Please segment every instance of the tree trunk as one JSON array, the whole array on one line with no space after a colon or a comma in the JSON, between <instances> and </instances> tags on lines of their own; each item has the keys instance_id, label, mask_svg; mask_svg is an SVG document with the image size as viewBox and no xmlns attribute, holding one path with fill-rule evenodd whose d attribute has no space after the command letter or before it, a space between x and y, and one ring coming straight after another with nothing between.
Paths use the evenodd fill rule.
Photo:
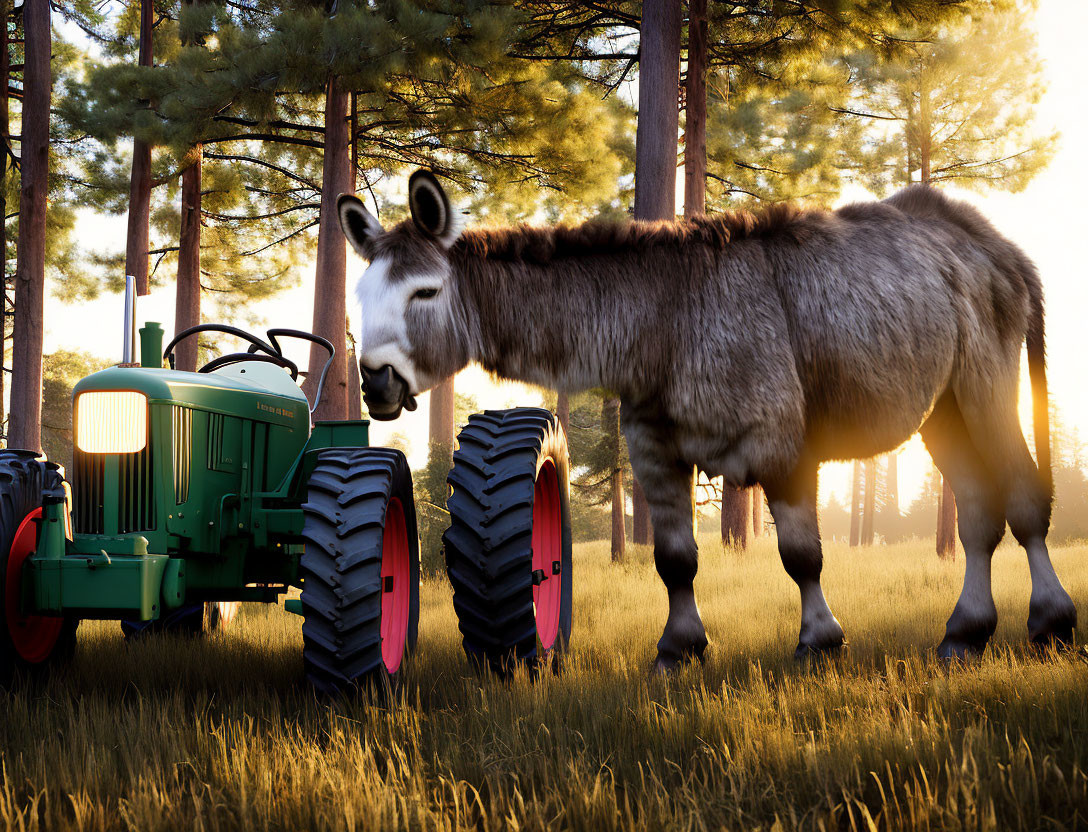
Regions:
<instances>
[{"instance_id":1,"label":"tree trunk","mask_svg":"<svg viewBox=\"0 0 1088 832\"><path fill-rule=\"evenodd\" d=\"M607 398L602 401L602 429L610 439L613 456L613 467L611 477L611 516L612 520L611 541L611 559L613 563L623 562L625 558L626 537L625 532L625 489L624 491L622 457L620 452L621 440L619 421L619 399Z\"/></svg>"},{"instance_id":2,"label":"tree trunk","mask_svg":"<svg viewBox=\"0 0 1088 832\"><path fill-rule=\"evenodd\" d=\"M858 460L854 460L853 467L852 492L850 514L850 537L849 546L854 547L859 545L861 538L860 532L863 494L862 489L862 463Z\"/></svg>"},{"instance_id":3,"label":"tree trunk","mask_svg":"<svg viewBox=\"0 0 1088 832\"><path fill-rule=\"evenodd\" d=\"M723 482L721 521L721 534L723 543L738 550L743 550L747 548L752 534L752 522L751 493L749 489L736 489Z\"/></svg>"},{"instance_id":4,"label":"tree trunk","mask_svg":"<svg viewBox=\"0 0 1088 832\"><path fill-rule=\"evenodd\" d=\"M126 262L126 274L136 277L137 295L146 295L149 291L149 224L151 185L151 146L140 138L134 138L130 186L130 196L127 223ZM149 67L153 65L153 20L154 10L152 0L140 0L140 32L138 65ZM145 105L150 103L142 100Z\"/></svg>"},{"instance_id":5,"label":"tree trunk","mask_svg":"<svg viewBox=\"0 0 1088 832\"><path fill-rule=\"evenodd\" d=\"M351 420L358 420L362 418L362 394L361 375L353 339L348 355L347 378L347 418ZM351 91L349 101L350 178L353 193L358 190L358 146L357 123L358 108L357 103L357 92Z\"/></svg>"},{"instance_id":6,"label":"tree trunk","mask_svg":"<svg viewBox=\"0 0 1088 832\"><path fill-rule=\"evenodd\" d=\"M623 468L617 468L614 472L611 485L612 513L611 550L611 562L620 563L624 562L626 541L625 528L625 495L623 479Z\"/></svg>"},{"instance_id":7,"label":"tree trunk","mask_svg":"<svg viewBox=\"0 0 1088 832\"><path fill-rule=\"evenodd\" d=\"M684 146L685 179L684 184L684 215L688 217L705 213L706 149L706 76L708 29L706 0L690 0L689 9Z\"/></svg>"},{"instance_id":8,"label":"tree trunk","mask_svg":"<svg viewBox=\"0 0 1088 832\"><path fill-rule=\"evenodd\" d=\"M897 468L898 452L893 452L887 455L887 465L885 506L891 512L893 516L898 516L900 512L900 508L898 490L898 475Z\"/></svg>"},{"instance_id":9,"label":"tree trunk","mask_svg":"<svg viewBox=\"0 0 1088 832\"><path fill-rule=\"evenodd\" d=\"M201 237L202 145L195 145L190 152L192 161L182 174L181 205L181 222L176 289L175 320L174 332L178 333L201 322L200 247ZM175 349L175 365L178 370L195 372L198 360L199 336L192 336L179 343Z\"/></svg>"},{"instance_id":10,"label":"tree trunk","mask_svg":"<svg viewBox=\"0 0 1088 832\"><path fill-rule=\"evenodd\" d=\"M924 68L919 75L919 89L920 93L919 108L919 157L921 182L927 185L931 183L932 128L930 96Z\"/></svg>"},{"instance_id":11,"label":"tree trunk","mask_svg":"<svg viewBox=\"0 0 1088 832\"><path fill-rule=\"evenodd\" d=\"M765 529L764 508L764 493L761 486L757 485L750 488L752 508L753 537L758 538L762 537Z\"/></svg>"},{"instance_id":12,"label":"tree trunk","mask_svg":"<svg viewBox=\"0 0 1088 832\"><path fill-rule=\"evenodd\" d=\"M864 511L862 521L861 544L868 546L873 544L875 539L875 502L877 487L877 471L875 459L869 459L864 462L864 475L865 479L864 496Z\"/></svg>"},{"instance_id":13,"label":"tree trunk","mask_svg":"<svg viewBox=\"0 0 1088 832\"><path fill-rule=\"evenodd\" d=\"M633 542L642 545L652 543L652 527L647 499L637 478L633 478L632 489L633 517Z\"/></svg>"},{"instance_id":14,"label":"tree trunk","mask_svg":"<svg viewBox=\"0 0 1088 832\"><path fill-rule=\"evenodd\" d=\"M943 559L954 560L956 552L956 536L957 510L954 495L946 479L942 479L942 488L938 503L936 550L939 557Z\"/></svg>"},{"instance_id":15,"label":"tree trunk","mask_svg":"<svg viewBox=\"0 0 1088 832\"><path fill-rule=\"evenodd\" d=\"M568 393L557 393L556 415L563 429L565 435L569 438L570 399Z\"/></svg>"},{"instance_id":16,"label":"tree trunk","mask_svg":"<svg viewBox=\"0 0 1088 832\"><path fill-rule=\"evenodd\" d=\"M339 227L336 204L339 193L353 193L348 144L348 93L342 89L339 79L332 75L327 84L325 110L325 140L319 228L316 265L313 332L331 341L337 351L327 377L321 401L316 404L314 420L341 420L347 418L346 273L346 242ZM308 374L304 387L312 403L327 354L324 349L314 344L310 351Z\"/></svg>"},{"instance_id":17,"label":"tree trunk","mask_svg":"<svg viewBox=\"0 0 1088 832\"><path fill-rule=\"evenodd\" d=\"M646 220L673 219L675 215L681 10L680 0L644 0L642 7L642 18L639 69L638 117L637 121L634 218ZM648 504L637 479L633 487L634 543L649 543L652 533Z\"/></svg>"},{"instance_id":18,"label":"tree trunk","mask_svg":"<svg viewBox=\"0 0 1088 832\"><path fill-rule=\"evenodd\" d=\"M359 168L358 157L358 133L357 128L358 112L357 91L351 91L349 101L349 128L350 162L351 169L350 178L353 193L358 190L358 172Z\"/></svg>"},{"instance_id":19,"label":"tree trunk","mask_svg":"<svg viewBox=\"0 0 1088 832\"><path fill-rule=\"evenodd\" d=\"M433 388L430 393L429 432L431 454L441 454L447 467L452 467L455 426L455 398L454 377L451 376Z\"/></svg>"},{"instance_id":20,"label":"tree trunk","mask_svg":"<svg viewBox=\"0 0 1088 832\"><path fill-rule=\"evenodd\" d=\"M674 219L677 151L680 35L681 22L680 0L644 0L640 49L638 119L636 134L636 158L634 215L637 220Z\"/></svg>"},{"instance_id":21,"label":"tree trunk","mask_svg":"<svg viewBox=\"0 0 1088 832\"><path fill-rule=\"evenodd\" d=\"M7 181L12 145L10 130L9 98L10 66L8 28L10 0L0 0L0 77L3 85L0 89L0 136L3 142L3 157L0 161L0 256L2 263L0 274L0 439L6 438L4 393L6 384L6 353L8 318L7 306L8 290L6 218L7 214Z\"/></svg>"},{"instance_id":22,"label":"tree trunk","mask_svg":"<svg viewBox=\"0 0 1088 832\"><path fill-rule=\"evenodd\" d=\"M699 468L693 465L690 492L690 496L692 511L692 527L693 537L698 541L699 529L698 490Z\"/></svg>"},{"instance_id":23,"label":"tree trunk","mask_svg":"<svg viewBox=\"0 0 1088 832\"><path fill-rule=\"evenodd\" d=\"M15 307L18 311L14 321L10 427L8 447L37 451L41 450L42 369L46 226L49 154L49 129L51 98L51 29L49 0L24 0L23 9L25 48L20 164L21 178L15 288Z\"/></svg>"},{"instance_id":24,"label":"tree trunk","mask_svg":"<svg viewBox=\"0 0 1088 832\"><path fill-rule=\"evenodd\" d=\"M362 416L361 376L353 342L351 342L348 350L347 363L347 418L351 420L360 420Z\"/></svg>"}]
</instances>

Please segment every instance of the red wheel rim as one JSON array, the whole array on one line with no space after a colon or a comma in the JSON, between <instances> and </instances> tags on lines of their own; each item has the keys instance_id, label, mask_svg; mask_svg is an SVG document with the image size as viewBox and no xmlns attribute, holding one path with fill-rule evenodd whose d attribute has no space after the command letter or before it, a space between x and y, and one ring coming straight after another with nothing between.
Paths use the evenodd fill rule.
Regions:
<instances>
[{"instance_id":1,"label":"red wheel rim","mask_svg":"<svg viewBox=\"0 0 1088 832\"><path fill-rule=\"evenodd\" d=\"M547 460L538 473L534 489L532 542L533 596L537 635L543 650L551 649L558 635L562 597L562 534L560 497L557 473L553 461Z\"/></svg>"},{"instance_id":2,"label":"red wheel rim","mask_svg":"<svg viewBox=\"0 0 1088 832\"><path fill-rule=\"evenodd\" d=\"M27 663L41 663L49 657L60 635L63 625L63 618L20 614L22 569L25 562L35 551L37 544L37 528L35 521L41 518L43 511L39 508L27 514L16 532L8 557L5 578L5 617L9 637L18 656Z\"/></svg>"},{"instance_id":3,"label":"red wheel rim","mask_svg":"<svg viewBox=\"0 0 1088 832\"><path fill-rule=\"evenodd\" d=\"M410 610L411 571L410 566L410 555L403 509L399 498L393 498L388 504L384 529L381 568L382 593L381 598L381 638L383 663L389 673L395 673L401 664L405 650Z\"/></svg>"}]
</instances>

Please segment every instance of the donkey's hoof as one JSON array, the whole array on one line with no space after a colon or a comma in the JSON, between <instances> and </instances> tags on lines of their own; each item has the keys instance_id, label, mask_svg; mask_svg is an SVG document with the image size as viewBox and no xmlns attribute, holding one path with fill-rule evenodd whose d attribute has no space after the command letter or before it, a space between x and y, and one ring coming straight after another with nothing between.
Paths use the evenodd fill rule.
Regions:
<instances>
[{"instance_id":1,"label":"donkey's hoof","mask_svg":"<svg viewBox=\"0 0 1088 832\"><path fill-rule=\"evenodd\" d=\"M980 658L984 653L988 638L984 640L976 640L954 639L946 636L938 646L937 651L938 657L944 664L963 663Z\"/></svg>"},{"instance_id":2,"label":"donkey's hoof","mask_svg":"<svg viewBox=\"0 0 1088 832\"><path fill-rule=\"evenodd\" d=\"M1067 595L1064 599L1044 605L1033 603L1029 609L1028 630L1031 643L1040 648L1056 647L1061 649L1073 645L1077 618L1076 608Z\"/></svg>"},{"instance_id":3,"label":"donkey's hoof","mask_svg":"<svg viewBox=\"0 0 1088 832\"><path fill-rule=\"evenodd\" d=\"M848 650L848 645L845 639L840 638L837 642L831 641L820 644L810 644L798 643L794 653L794 660L800 662L824 662L844 656Z\"/></svg>"},{"instance_id":4,"label":"donkey's hoof","mask_svg":"<svg viewBox=\"0 0 1088 832\"><path fill-rule=\"evenodd\" d=\"M705 662L705 651L709 643L704 641L700 644L693 645L679 652L665 651L660 648L657 656L653 665L653 673L659 675L667 675L696 660L701 664Z\"/></svg>"}]
</instances>

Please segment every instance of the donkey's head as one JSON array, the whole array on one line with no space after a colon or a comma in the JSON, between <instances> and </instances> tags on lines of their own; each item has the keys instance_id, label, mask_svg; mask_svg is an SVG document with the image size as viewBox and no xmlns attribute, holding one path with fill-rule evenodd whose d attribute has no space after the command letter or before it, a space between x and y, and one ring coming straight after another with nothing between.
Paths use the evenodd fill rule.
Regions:
<instances>
[{"instance_id":1,"label":"donkey's head","mask_svg":"<svg viewBox=\"0 0 1088 832\"><path fill-rule=\"evenodd\" d=\"M350 244L370 264L357 285L357 297L361 307L361 338L358 349L365 401L372 417L381 420L395 419L403 409L415 410L415 397L465 366L468 361L468 339L463 308L457 299L447 252L461 233L455 212L436 178L429 171L417 170L408 181L411 218L386 231L356 196L341 195L338 204L339 222Z\"/></svg>"}]
</instances>

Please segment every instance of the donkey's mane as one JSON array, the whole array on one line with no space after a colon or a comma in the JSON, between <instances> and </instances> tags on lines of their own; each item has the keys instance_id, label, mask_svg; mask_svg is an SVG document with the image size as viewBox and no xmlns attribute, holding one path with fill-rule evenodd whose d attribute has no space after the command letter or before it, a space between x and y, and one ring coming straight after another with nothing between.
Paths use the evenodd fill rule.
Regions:
<instances>
[{"instance_id":1,"label":"donkey's mane","mask_svg":"<svg viewBox=\"0 0 1088 832\"><path fill-rule=\"evenodd\" d=\"M732 242L781 234L798 237L804 218L812 213L787 203L772 205L758 212L736 211L671 221L609 220L594 219L578 225L539 227L524 225L490 229L476 229L465 231L454 246L453 253L472 258L546 264L563 258L636 252L658 247L678 248L701 244L716 250L723 250Z\"/></svg>"}]
</instances>

